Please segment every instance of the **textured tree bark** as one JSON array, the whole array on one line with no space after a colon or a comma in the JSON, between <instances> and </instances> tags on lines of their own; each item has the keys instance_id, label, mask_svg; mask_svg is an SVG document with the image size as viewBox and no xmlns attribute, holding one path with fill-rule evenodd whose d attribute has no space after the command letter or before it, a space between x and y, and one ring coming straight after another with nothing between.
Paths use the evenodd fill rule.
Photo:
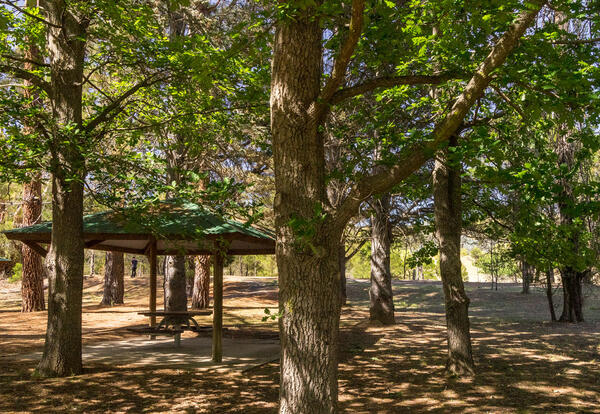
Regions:
<instances>
[{"instance_id":1,"label":"textured tree bark","mask_svg":"<svg viewBox=\"0 0 600 414\"><path fill-rule=\"evenodd\" d=\"M195 266L192 300L191 307L195 309L204 309L210 307L210 278L211 256L205 255L207 256L196 256L194 260Z\"/></svg>"},{"instance_id":2,"label":"textured tree bark","mask_svg":"<svg viewBox=\"0 0 600 414\"><path fill-rule=\"evenodd\" d=\"M469 299L465 291L461 275L460 244L462 224L461 189L461 175L460 164L456 161L449 160L447 149L439 152L435 162L433 177L434 208L436 235L440 256L440 269L445 299L448 342L448 356L446 369L449 374L462 376L474 374L475 370L472 351L468 313ZM449 145L456 145L457 137L452 137Z\"/></svg>"},{"instance_id":3,"label":"textured tree bark","mask_svg":"<svg viewBox=\"0 0 600 414\"><path fill-rule=\"evenodd\" d=\"M85 138L75 131L82 131L82 94L84 51L87 22L79 20L69 12L65 3L61 1L42 1L41 6L47 18L54 26L49 27L47 35L51 69L51 105L58 126L53 132L51 145L52 199L53 203L51 244L46 259L49 283L48 320L44 350L38 369L40 375L59 376L78 374L82 372L81 346L81 319L84 253L83 228L83 182L85 175L85 162L79 149Z\"/></svg>"},{"instance_id":4,"label":"textured tree bark","mask_svg":"<svg viewBox=\"0 0 600 414\"><path fill-rule=\"evenodd\" d=\"M340 274L340 289L341 305L347 305L347 290L346 267L346 259L345 244L341 242L339 249L339 257L338 255Z\"/></svg>"},{"instance_id":5,"label":"textured tree bark","mask_svg":"<svg viewBox=\"0 0 600 414\"><path fill-rule=\"evenodd\" d=\"M328 204L325 192L325 165L322 126L330 104L343 82L347 67L361 32L365 1L353 0L348 35L341 47L326 85L321 92L323 31L319 17L318 2L307 2L301 7L293 7L294 16L277 22L273 44L270 106L276 192L274 203L276 234L276 253L279 272L280 329L281 345L280 413L333 413L337 411L337 349L339 340L340 290L339 242L344 228L364 200L373 195L385 193L419 168L443 142L456 132L471 107L483 94L491 79L492 72L503 63L526 29L530 26L543 3L535 0L536 7L522 12L480 65L446 117L435 128L432 140L409 147L398 156L396 164L382 172L362 179L349 191L344 201L333 211Z\"/></svg>"},{"instance_id":6,"label":"textured tree bark","mask_svg":"<svg viewBox=\"0 0 600 414\"><path fill-rule=\"evenodd\" d=\"M193 267L194 271L194 273L190 275L186 268L186 294L188 298L191 298L193 294L193 288L195 276L195 257L193 256L191 257L186 259L186 267Z\"/></svg>"},{"instance_id":7,"label":"textured tree bark","mask_svg":"<svg viewBox=\"0 0 600 414\"><path fill-rule=\"evenodd\" d=\"M281 342L280 413L332 413L337 411L337 361L340 302L339 242L342 231L336 228L328 229L321 223L317 213L326 203L323 136L319 133L315 105L320 92L322 31L318 20L307 12L298 14L294 19L278 24L274 40L274 54L272 62L271 127L273 135L276 193L274 206L277 237L276 252L279 275L280 331Z\"/></svg>"},{"instance_id":8,"label":"textured tree bark","mask_svg":"<svg viewBox=\"0 0 600 414\"><path fill-rule=\"evenodd\" d=\"M22 294L22 312L30 312L45 310L45 303L43 283L44 271L41 258L39 254L23 243L22 248L22 261L23 259L21 294ZM23 226L33 225L41 221L42 208L41 189L41 182L38 175L31 180L23 185Z\"/></svg>"},{"instance_id":9,"label":"textured tree bark","mask_svg":"<svg viewBox=\"0 0 600 414\"><path fill-rule=\"evenodd\" d=\"M563 305L563 311L558 321L565 322L584 322L583 311L582 278L585 273L576 271L569 267L565 268L560 270L563 287L563 296L564 300Z\"/></svg>"},{"instance_id":10,"label":"textured tree bark","mask_svg":"<svg viewBox=\"0 0 600 414\"><path fill-rule=\"evenodd\" d=\"M21 251L22 255L22 283L21 287L22 303L22 312L31 312L45 310L45 305L43 283L44 273L41 256L23 243ZM39 174L34 174L29 182L23 184L23 227L39 223L41 219L42 209L42 198L41 179ZM27 41L27 46L24 54L26 59L33 61L39 61L40 52L34 41ZM39 94L32 93L30 81L25 81L24 96L31 100L31 107L40 106ZM31 134L35 132L35 126L25 123L23 129L25 134ZM37 7L37 0L26 0L26 6L33 9ZM34 64L26 62L23 69L30 71L35 69Z\"/></svg>"},{"instance_id":11,"label":"textured tree bark","mask_svg":"<svg viewBox=\"0 0 600 414\"><path fill-rule=\"evenodd\" d=\"M101 302L102 305L122 304L124 297L124 257L123 253L117 252L107 252L106 255L105 267L104 284L103 298Z\"/></svg>"},{"instance_id":12,"label":"textured tree bark","mask_svg":"<svg viewBox=\"0 0 600 414\"><path fill-rule=\"evenodd\" d=\"M559 320L563 322L579 322L583 321L583 305L582 288L581 283L584 272L579 272L570 266L564 266L560 271L563 288L563 310ZM580 248L580 243L581 235L572 215L572 206L576 204L576 199L570 182L566 179L560 179L561 190L560 199L558 204L560 224L564 226L570 230L569 242L574 252L578 252ZM570 171L573 167L575 162L575 143L569 140L567 134L559 130L556 145L556 151L558 158L558 166L565 165Z\"/></svg>"},{"instance_id":13,"label":"textured tree bark","mask_svg":"<svg viewBox=\"0 0 600 414\"><path fill-rule=\"evenodd\" d=\"M554 276L554 270L551 268L546 271L546 294L548 302L550 313L552 323L553 322L557 321L556 315L553 302L553 285L552 287Z\"/></svg>"},{"instance_id":14,"label":"textured tree bark","mask_svg":"<svg viewBox=\"0 0 600 414\"><path fill-rule=\"evenodd\" d=\"M373 205L374 213L371 217L372 231L371 256L371 284L369 293L370 299L370 320L379 322L386 325L390 325L395 323L393 296L391 280L390 257L391 235L391 230L389 222L389 216L391 205L391 198L389 194L385 194L378 199L374 200Z\"/></svg>"},{"instance_id":15,"label":"textured tree bark","mask_svg":"<svg viewBox=\"0 0 600 414\"><path fill-rule=\"evenodd\" d=\"M525 294L529 294L530 292L530 285L533 279L533 268L530 264L525 261L521 261L522 281L522 293Z\"/></svg>"},{"instance_id":16,"label":"textured tree bark","mask_svg":"<svg viewBox=\"0 0 600 414\"><path fill-rule=\"evenodd\" d=\"M89 264L89 277L91 277L94 275L95 265L95 258L96 256L94 251L92 251L90 255Z\"/></svg>"},{"instance_id":17,"label":"textured tree bark","mask_svg":"<svg viewBox=\"0 0 600 414\"><path fill-rule=\"evenodd\" d=\"M167 262L164 283L164 309L167 311L187 311L187 305L186 279L185 264L185 256L167 256L166 258Z\"/></svg>"}]
</instances>

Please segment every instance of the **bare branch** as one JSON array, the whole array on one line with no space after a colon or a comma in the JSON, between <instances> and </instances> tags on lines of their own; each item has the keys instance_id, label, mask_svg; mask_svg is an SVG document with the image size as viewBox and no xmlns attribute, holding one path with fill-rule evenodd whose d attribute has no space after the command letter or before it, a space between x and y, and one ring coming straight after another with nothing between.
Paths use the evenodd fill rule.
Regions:
<instances>
[{"instance_id":1,"label":"bare branch","mask_svg":"<svg viewBox=\"0 0 600 414\"><path fill-rule=\"evenodd\" d=\"M353 0L348 35L343 44L338 55L335 60L331 76L320 94L319 101L324 104L328 103L338 88L340 87L344 80L347 67L360 37L362 30L364 16L365 0Z\"/></svg>"},{"instance_id":2,"label":"bare branch","mask_svg":"<svg viewBox=\"0 0 600 414\"><path fill-rule=\"evenodd\" d=\"M358 253L362 247L367 241L367 239L364 239L360 241L360 243L355 247L354 251L353 249L349 254L350 249L346 251L345 260L348 261Z\"/></svg>"}]
</instances>

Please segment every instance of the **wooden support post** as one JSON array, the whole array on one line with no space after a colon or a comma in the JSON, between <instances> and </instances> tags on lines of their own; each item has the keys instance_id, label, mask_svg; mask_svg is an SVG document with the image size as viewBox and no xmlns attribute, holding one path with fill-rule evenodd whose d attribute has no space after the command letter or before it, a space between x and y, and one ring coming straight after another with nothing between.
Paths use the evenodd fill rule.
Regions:
<instances>
[{"instance_id":1,"label":"wooden support post","mask_svg":"<svg viewBox=\"0 0 600 414\"><path fill-rule=\"evenodd\" d=\"M156 240L152 240L149 245L148 254L150 269L150 281L149 304L149 308L150 312L156 312L157 294L157 257ZM156 316L150 316L150 327L154 327L156 324Z\"/></svg>"},{"instance_id":2,"label":"wooden support post","mask_svg":"<svg viewBox=\"0 0 600 414\"><path fill-rule=\"evenodd\" d=\"M213 362L222 362L222 330L223 308L223 253L218 251L217 251L214 256L213 298L213 339L212 355Z\"/></svg>"}]
</instances>

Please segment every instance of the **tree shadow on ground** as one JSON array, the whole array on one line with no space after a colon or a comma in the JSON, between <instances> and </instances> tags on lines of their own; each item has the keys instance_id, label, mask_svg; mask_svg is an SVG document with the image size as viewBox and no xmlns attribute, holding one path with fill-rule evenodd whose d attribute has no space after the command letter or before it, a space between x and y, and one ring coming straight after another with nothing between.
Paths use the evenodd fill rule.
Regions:
<instances>
[{"instance_id":1,"label":"tree shadow on ground","mask_svg":"<svg viewBox=\"0 0 600 414\"><path fill-rule=\"evenodd\" d=\"M368 284L349 282L351 306L343 309L340 343L340 409L350 413L390 413L537 412L597 412L600 405L600 370L599 361L600 325L594 313L589 313L589 322L575 325L546 323L547 311L543 294L539 292L526 296L509 289L492 292L471 286L473 347L478 373L474 378L447 378L443 372L446 353L445 325L441 287L433 283L419 285L415 283L395 284L397 310L395 327L368 324ZM82 376L57 379L32 378L34 362L17 363L3 357L0 362L0 412L22 411L33 412L133 412L268 413L277 411L279 363L269 363L242 373L190 370L114 367L98 364L89 366ZM233 334L244 336L256 334L273 335L274 326L263 327L249 326ZM264 287L258 291L276 288Z\"/></svg>"}]
</instances>

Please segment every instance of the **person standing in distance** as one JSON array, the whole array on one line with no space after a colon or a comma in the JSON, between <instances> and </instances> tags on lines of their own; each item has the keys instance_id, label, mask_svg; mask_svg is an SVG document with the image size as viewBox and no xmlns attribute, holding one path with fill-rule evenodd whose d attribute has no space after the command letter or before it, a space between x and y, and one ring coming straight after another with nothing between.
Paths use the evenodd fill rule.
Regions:
<instances>
[{"instance_id":1,"label":"person standing in distance","mask_svg":"<svg viewBox=\"0 0 600 414\"><path fill-rule=\"evenodd\" d=\"M131 278L135 278L136 276L137 267L138 261L135 256L133 256L131 262Z\"/></svg>"}]
</instances>

